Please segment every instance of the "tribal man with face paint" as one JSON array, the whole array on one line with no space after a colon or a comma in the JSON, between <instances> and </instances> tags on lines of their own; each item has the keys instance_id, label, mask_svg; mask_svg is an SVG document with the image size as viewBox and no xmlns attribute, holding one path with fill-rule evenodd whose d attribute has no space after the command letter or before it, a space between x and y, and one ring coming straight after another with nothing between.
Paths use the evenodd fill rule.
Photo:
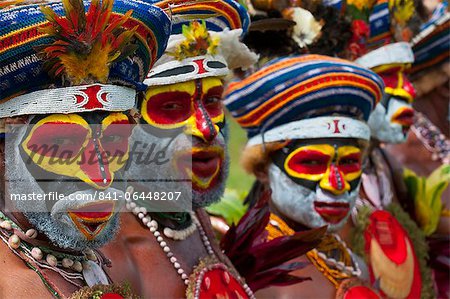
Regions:
<instances>
[{"instance_id":1,"label":"tribal man with face paint","mask_svg":"<svg viewBox=\"0 0 450 299\"><path fill-rule=\"evenodd\" d=\"M0 117L6 128L1 157L4 175L0 205L0 258L4 272L0 277L0 298L93 298L107 293L115 298L131 298L128 289L114 284L104 270L109 261L97 250L113 238L119 227L119 211L123 205L126 186L123 173L129 154L129 140L134 122L128 111L135 106L137 91L145 86L141 83L151 66L163 52L169 36L170 20L160 8L133 0L119 0L87 1L76 0L50 3L13 5L0 9Z\"/></svg>"},{"instance_id":2,"label":"tribal man with face paint","mask_svg":"<svg viewBox=\"0 0 450 299\"><path fill-rule=\"evenodd\" d=\"M370 117L368 122L372 132L372 138L367 167L362 176L362 186L356 209L353 211L355 215L354 220L355 224L359 229L369 216L370 223L363 231L355 230L355 234L361 234L367 245L358 247L364 248L363 253L359 253L368 257L372 282L380 280L380 290L389 297L402 298L415 298L420 297L422 286L422 280L415 245L405 229L404 217L409 218L404 212L402 217L395 214L395 209L401 213L401 208L397 204L405 189L401 173L395 168L399 168L389 155L380 147L380 143L402 143L406 141L410 127L413 123L414 111L411 105L415 96L415 89L408 80L406 73L414 61L414 56L410 45L405 42L398 42L378 48L359 58L355 62L373 70L382 77L386 87L384 97Z\"/></svg>"},{"instance_id":3,"label":"tribal man with face paint","mask_svg":"<svg viewBox=\"0 0 450 299\"><path fill-rule=\"evenodd\" d=\"M382 77L385 85L384 96L371 115L368 122L372 133L372 137L367 166L362 175L360 195L353 213L353 239L358 241L353 242L352 247L357 254L363 256L368 263L371 283L379 282L380 292L387 297L398 298L411 298L428 297L424 294L432 290L430 273L426 266L426 261L420 243L425 243L423 236L406 213L402 209L398 202L405 200L406 188L399 163L382 148L380 144L392 144L405 142L413 122L414 112L412 105L416 92L407 75L414 60L414 55L409 42L395 42L394 32L405 30L400 28L392 29L396 17L393 9L388 7L387 3L380 3L375 6L371 22L371 36L369 41L377 41L370 45L373 50L359 58L355 62L374 71ZM384 45L376 48L377 43ZM380 10L387 13L380 14Z\"/></svg>"},{"instance_id":4,"label":"tribal man with face paint","mask_svg":"<svg viewBox=\"0 0 450 299\"><path fill-rule=\"evenodd\" d=\"M407 73L414 61L414 55L410 45L405 42L399 42L384 46L372 51L356 60L355 62L363 66L371 69L382 77L385 84L385 96L375 109L371 115L368 122L371 128L372 138L387 143L402 143L406 141L410 127L413 123L414 111L411 105L415 97L415 90L411 82L408 80Z\"/></svg>"},{"instance_id":5,"label":"tribal man with face paint","mask_svg":"<svg viewBox=\"0 0 450 299\"><path fill-rule=\"evenodd\" d=\"M268 289L262 296L299 296L306 298L378 298L377 294L361 282L361 264L338 235L348 218L358 196L360 181L371 132L366 122L377 102L381 99L384 86L381 78L373 72L341 59L317 55L306 55L275 59L256 72L239 82L231 83L226 94L226 106L241 126L248 131L249 140L243 154L242 160L244 167L258 178L247 200L252 204L256 203L264 190L271 189L270 209L272 213L267 228L269 240L280 236L291 235L296 231L328 225L328 233L317 248L307 253L307 258L316 267L308 267L297 274L311 277L313 281L289 287Z\"/></svg>"},{"instance_id":6,"label":"tribal man with face paint","mask_svg":"<svg viewBox=\"0 0 450 299\"><path fill-rule=\"evenodd\" d=\"M254 296L215 243L209 219L202 208L221 199L228 170L227 139L227 130L222 99L225 78L233 68L250 66L256 62L257 56L248 50L239 40L249 27L249 18L243 6L232 0L219 1L164 1L156 4L165 8L170 3L174 21L171 36L166 52L149 73L145 82L149 87L138 104L139 124L133 132L133 140L140 142L139 151L145 152L148 147L156 144L164 153L164 163L140 163L134 158L127 173L130 194L136 198L147 196L147 200L136 201L130 200L126 207L135 214L123 215L122 219L124 224L119 239L106 248L114 263L118 259L123 261L122 271L112 275L120 280L125 280L134 275L138 276L131 283L136 292L148 298L156 297L177 298L198 298L229 297L250 298ZM188 209L172 209L161 205L159 210L151 205L156 203L149 200L150 195L175 192L181 192L179 201L188 201ZM124 252L133 258L127 262L121 258ZM144 180L142 173L147 174Z\"/></svg>"},{"instance_id":7,"label":"tribal man with face paint","mask_svg":"<svg viewBox=\"0 0 450 299\"><path fill-rule=\"evenodd\" d=\"M447 1L441 2L424 2L426 9L424 18L426 22L421 25L421 32L416 35L411 43L415 58L411 71L411 77L417 92L417 97L414 104L416 111L415 120L407 141L402 144L393 144L385 146L385 150L405 167L412 171L405 171L405 179L408 183L408 193L413 198L402 202L407 210L427 237L428 252L429 260L427 264L432 268L434 284L437 288L435 297L440 298L448 297L450 290L450 254L448 247L450 236L450 119L449 107L450 89L449 81L450 75L450 35L448 34L450 26L450 14ZM415 189L419 185L419 190Z\"/></svg>"}]
</instances>

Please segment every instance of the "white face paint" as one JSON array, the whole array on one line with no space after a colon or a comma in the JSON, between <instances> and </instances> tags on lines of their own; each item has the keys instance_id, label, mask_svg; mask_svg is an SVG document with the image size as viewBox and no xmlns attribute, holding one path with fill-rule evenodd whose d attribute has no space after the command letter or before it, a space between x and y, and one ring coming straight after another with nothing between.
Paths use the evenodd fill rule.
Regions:
<instances>
[{"instance_id":1,"label":"white face paint","mask_svg":"<svg viewBox=\"0 0 450 299\"><path fill-rule=\"evenodd\" d=\"M372 137L382 142L391 143L404 143L408 137L409 125L404 126L398 122L396 115L400 115L403 110L406 118L402 119L407 122L413 120L409 119L412 117L411 112L412 106L404 101L392 97L389 101L387 110L380 102L370 116L368 122L371 130Z\"/></svg>"},{"instance_id":2,"label":"white face paint","mask_svg":"<svg viewBox=\"0 0 450 299\"><path fill-rule=\"evenodd\" d=\"M311 228L315 228L328 225L328 232L335 232L342 228L347 220L354 205L359 192L359 185L352 191L336 196L324 191L318 186L315 192L294 182L274 164L269 165L269 173L270 185L272 192L272 202L278 210L290 219L303 225ZM315 207L320 203L322 209L326 209L326 204L335 204L349 206L345 210L345 216L337 222L331 223L324 219Z\"/></svg>"},{"instance_id":3,"label":"white face paint","mask_svg":"<svg viewBox=\"0 0 450 299\"><path fill-rule=\"evenodd\" d=\"M164 212L180 212L180 210L195 209L208 206L213 203L219 201L224 192L226 179L228 175L228 156L226 152L226 126L211 143L205 144L190 135L182 133L175 136L155 136L145 130L144 126L150 127L150 125L141 124L134 128L130 143L133 144L133 149L130 155L130 165L126 172L127 179L132 182L133 184L154 192L163 192L167 193L180 192L182 199L180 199L176 206L167 206L163 200L160 205L156 204L154 208ZM224 149L224 161L216 184L207 189L202 192L194 190L192 185L192 181L180 182L183 177L176 164L176 157L181 153L188 153L191 155L193 148L208 148L216 146ZM147 153L152 145L156 145L154 152L160 152L165 162L157 164L140 162L144 157L132 156L141 153Z\"/></svg>"},{"instance_id":4,"label":"white face paint","mask_svg":"<svg viewBox=\"0 0 450 299\"><path fill-rule=\"evenodd\" d=\"M13 200L12 194L26 195L35 194L46 194L28 169L24 160L19 151L21 141L25 135L28 126L21 126L14 129L14 137L6 142L5 149L5 160L9 164L5 169L5 177L6 181L5 196L11 199L11 208L23 213L34 228L46 235L52 243L62 248L68 248L81 251L87 248L98 248L112 240L119 228L119 214L124 202L124 192L111 187L101 191L105 194L115 194L119 200L114 201L113 215L105 223L101 230L93 239L89 240L84 235L69 216L68 211L81 208L94 203L99 203L99 201L94 199L95 190L89 188L69 194L55 202L51 209L47 206L46 200Z\"/></svg>"}]
</instances>

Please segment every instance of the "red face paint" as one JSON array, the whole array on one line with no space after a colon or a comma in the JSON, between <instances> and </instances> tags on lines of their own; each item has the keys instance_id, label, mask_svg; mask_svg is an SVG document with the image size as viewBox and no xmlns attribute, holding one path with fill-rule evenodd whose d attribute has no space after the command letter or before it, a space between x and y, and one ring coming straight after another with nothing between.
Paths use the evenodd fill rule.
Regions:
<instances>
[{"instance_id":1,"label":"red face paint","mask_svg":"<svg viewBox=\"0 0 450 299\"><path fill-rule=\"evenodd\" d=\"M147 102L147 108L148 116L155 124L168 125L174 125L178 124L183 125L182 123L188 119L192 115L192 111L191 96L185 92L175 91L158 94L150 98Z\"/></svg>"},{"instance_id":2,"label":"red face paint","mask_svg":"<svg viewBox=\"0 0 450 299\"><path fill-rule=\"evenodd\" d=\"M288 162L287 164L289 168L298 173L305 174L311 174L313 175L325 173L327 169L329 162L331 158L330 156L319 151L306 149L296 153Z\"/></svg>"}]
</instances>

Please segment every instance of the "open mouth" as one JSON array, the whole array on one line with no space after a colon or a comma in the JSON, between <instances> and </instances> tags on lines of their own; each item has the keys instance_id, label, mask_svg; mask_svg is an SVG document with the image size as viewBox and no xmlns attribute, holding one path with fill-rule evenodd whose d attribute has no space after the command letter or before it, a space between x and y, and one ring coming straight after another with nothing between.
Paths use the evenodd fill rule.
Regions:
<instances>
[{"instance_id":1,"label":"open mouth","mask_svg":"<svg viewBox=\"0 0 450 299\"><path fill-rule=\"evenodd\" d=\"M192 154L192 171L195 176L202 178L209 178L217 172L220 167L222 161L222 157L220 153L215 151L199 151Z\"/></svg>"},{"instance_id":2,"label":"open mouth","mask_svg":"<svg viewBox=\"0 0 450 299\"><path fill-rule=\"evenodd\" d=\"M206 189L212 185L215 178L217 177L221 167L223 159L223 149L219 147L212 147L210 148L193 148L191 152L178 156L177 163L178 169L189 176L192 180L194 189Z\"/></svg>"},{"instance_id":3,"label":"open mouth","mask_svg":"<svg viewBox=\"0 0 450 299\"><path fill-rule=\"evenodd\" d=\"M347 203L334 202L328 203L330 202L324 202L314 201L314 208L317 213L327 222L332 224L336 224L343 220L348 214L350 210L350 205Z\"/></svg>"},{"instance_id":4,"label":"open mouth","mask_svg":"<svg viewBox=\"0 0 450 299\"><path fill-rule=\"evenodd\" d=\"M78 229L85 235L88 240L94 239L105 227L108 222L112 216L114 211L114 203L110 202L98 202L87 204L77 209L73 209L68 211L69 216L75 224Z\"/></svg>"},{"instance_id":5,"label":"open mouth","mask_svg":"<svg viewBox=\"0 0 450 299\"><path fill-rule=\"evenodd\" d=\"M392 117L391 120L393 123L397 123L403 126L403 132L408 131L408 130L413 123L414 121L414 110L411 108L407 107L403 107L399 109L398 109Z\"/></svg>"}]
</instances>

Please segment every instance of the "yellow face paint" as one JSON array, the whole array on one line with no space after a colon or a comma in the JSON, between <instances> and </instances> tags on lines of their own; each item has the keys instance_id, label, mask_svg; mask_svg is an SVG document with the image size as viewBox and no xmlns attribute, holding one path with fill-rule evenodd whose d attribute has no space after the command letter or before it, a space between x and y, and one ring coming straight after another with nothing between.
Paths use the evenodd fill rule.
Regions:
<instances>
[{"instance_id":1,"label":"yellow face paint","mask_svg":"<svg viewBox=\"0 0 450 299\"><path fill-rule=\"evenodd\" d=\"M286 157L284 166L287 173L292 177L314 181L320 180L328 167L334 155L334 147L327 144L323 144L319 145L313 145L303 146L295 150Z\"/></svg>"},{"instance_id":2,"label":"yellow face paint","mask_svg":"<svg viewBox=\"0 0 450 299\"><path fill-rule=\"evenodd\" d=\"M360 177L362 173L362 166L361 168L362 160L362 154L361 150L357 147L353 146L343 146L338 148L338 152L337 159L339 168L343 173L346 181L352 181Z\"/></svg>"},{"instance_id":3,"label":"yellow face paint","mask_svg":"<svg viewBox=\"0 0 450 299\"><path fill-rule=\"evenodd\" d=\"M406 74L411 67L411 64L394 63L396 64L381 65L372 69L382 77L385 84L385 93L405 100L410 103L413 102L416 95L414 88L411 83L407 78Z\"/></svg>"},{"instance_id":4,"label":"yellow face paint","mask_svg":"<svg viewBox=\"0 0 450 299\"><path fill-rule=\"evenodd\" d=\"M224 121L224 112L221 100L223 89L223 82L219 78L213 77L212 77L164 86L152 87L148 89L140 110L143 118L148 124L160 129L169 129L184 128L186 134L196 136L206 141L217 135L219 128L217 124Z\"/></svg>"},{"instance_id":5,"label":"yellow face paint","mask_svg":"<svg viewBox=\"0 0 450 299\"><path fill-rule=\"evenodd\" d=\"M96 188L105 189L112 184L114 177L114 172L121 168L124 164L108 163L112 157L108 156L122 146L123 152L122 162L128 158L128 138L132 132L126 115L121 113L112 113L104 119L104 127L100 132L93 133L92 127L81 116L74 114L65 115L61 114L55 114L44 118L35 124L21 144L23 150L32 160L38 166L48 172L79 179ZM118 130L111 125L122 123L124 130ZM119 138L121 142L117 144L117 139L111 139L112 136ZM104 146L112 150L105 150Z\"/></svg>"},{"instance_id":6,"label":"yellow face paint","mask_svg":"<svg viewBox=\"0 0 450 299\"><path fill-rule=\"evenodd\" d=\"M321 144L317 145L310 145L300 147L289 154L284 163L284 167L287 173L292 177L317 182L318 180L321 188L336 194L341 194L351 189L349 182L358 179L361 175L361 150L354 146L345 146L337 147L337 152L334 147L328 144Z\"/></svg>"},{"instance_id":7,"label":"yellow face paint","mask_svg":"<svg viewBox=\"0 0 450 299\"><path fill-rule=\"evenodd\" d=\"M122 113L112 113L105 118L102 122L101 144L104 150L109 153L108 163L111 172L113 173L121 169L125 164L129 157L129 144L128 140L131 135L132 129L132 125L130 124L128 116Z\"/></svg>"},{"instance_id":8,"label":"yellow face paint","mask_svg":"<svg viewBox=\"0 0 450 299\"><path fill-rule=\"evenodd\" d=\"M207 147L193 147L191 151L185 152L176 152L173 162L178 170L188 178L192 180L193 190L200 191L208 190L219 179L219 175L224 159L224 149L219 146L209 146Z\"/></svg>"}]
</instances>

